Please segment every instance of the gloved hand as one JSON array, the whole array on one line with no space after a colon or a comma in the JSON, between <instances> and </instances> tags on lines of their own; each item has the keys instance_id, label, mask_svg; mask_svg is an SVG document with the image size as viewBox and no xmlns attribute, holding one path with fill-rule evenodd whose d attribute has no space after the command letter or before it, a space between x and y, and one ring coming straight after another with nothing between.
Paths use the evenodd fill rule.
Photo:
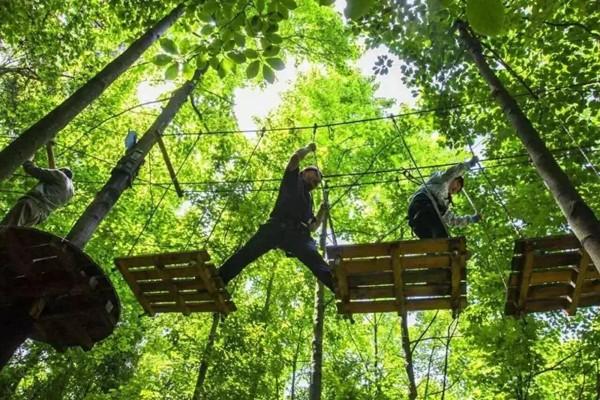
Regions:
<instances>
[{"instance_id":1,"label":"gloved hand","mask_svg":"<svg viewBox=\"0 0 600 400\"><path fill-rule=\"evenodd\" d=\"M482 217L480 214L475 214L471 216L470 217L470 222L473 223L477 223L481 221Z\"/></svg>"},{"instance_id":2,"label":"gloved hand","mask_svg":"<svg viewBox=\"0 0 600 400\"><path fill-rule=\"evenodd\" d=\"M316 151L316 145L315 143L311 143L306 146L306 149L312 152Z\"/></svg>"},{"instance_id":3,"label":"gloved hand","mask_svg":"<svg viewBox=\"0 0 600 400\"><path fill-rule=\"evenodd\" d=\"M477 164L479 160L477 156L473 156L467 163L468 164L470 168L472 168L477 165Z\"/></svg>"}]
</instances>

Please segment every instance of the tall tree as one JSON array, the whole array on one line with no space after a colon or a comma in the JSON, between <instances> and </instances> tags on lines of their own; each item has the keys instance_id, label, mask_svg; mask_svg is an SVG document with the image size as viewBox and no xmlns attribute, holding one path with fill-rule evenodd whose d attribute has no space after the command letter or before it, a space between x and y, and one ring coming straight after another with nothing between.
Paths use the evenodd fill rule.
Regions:
<instances>
[{"instance_id":1,"label":"tall tree","mask_svg":"<svg viewBox=\"0 0 600 400\"><path fill-rule=\"evenodd\" d=\"M16 139L0 152L0 181L6 179L25 161L33 156L37 150L52 140L58 133L64 127L86 107L103 93L105 89L109 86L147 50L185 11L185 6L181 3L166 16L134 42L119 56L107 65L97 74L68 98L37 122L25 131Z\"/></svg>"}]
</instances>

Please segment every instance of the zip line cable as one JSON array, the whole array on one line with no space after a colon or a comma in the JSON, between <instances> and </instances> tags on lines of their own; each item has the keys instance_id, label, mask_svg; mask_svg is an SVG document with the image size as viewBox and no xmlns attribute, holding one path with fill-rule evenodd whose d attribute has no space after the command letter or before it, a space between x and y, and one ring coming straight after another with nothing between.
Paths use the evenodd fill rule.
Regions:
<instances>
[{"instance_id":1,"label":"zip line cable","mask_svg":"<svg viewBox=\"0 0 600 400\"><path fill-rule=\"evenodd\" d=\"M373 117L322 124L318 124L317 127L328 128L339 126L349 125L404 117L412 115L419 115L460 109L479 104L486 104L494 102L495 100L487 98L479 100L440 107L435 107L409 111L402 113L384 116ZM240 130L226 130L203 132L188 132L169 134L164 136L184 136L207 135L222 135L242 133L260 133L263 129L242 129ZM578 87L599 84L600 80L592 80L586 82L548 89L540 89L535 93L548 93ZM315 126L315 125L280 127L264 129L264 132L296 131L303 130L313 130ZM513 97L530 97L531 95L528 91L514 95Z\"/></svg>"}]
</instances>

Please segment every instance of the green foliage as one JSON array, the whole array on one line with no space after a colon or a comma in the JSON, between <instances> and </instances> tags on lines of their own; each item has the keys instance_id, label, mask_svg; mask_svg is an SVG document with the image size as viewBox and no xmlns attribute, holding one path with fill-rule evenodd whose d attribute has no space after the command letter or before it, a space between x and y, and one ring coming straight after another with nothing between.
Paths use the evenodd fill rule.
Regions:
<instances>
[{"instance_id":1,"label":"green foliage","mask_svg":"<svg viewBox=\"0 0 600 400\"><path fill-rule=\"evenodd\" d=\"M122 141L129 128L143 133L152 123L159 108L139 108L136 94L140 81L162 83L168 70L176 85L199 68L211 67L194 94L197 112L187 101L163 138L187 195L182 201L169 189L170 179L158 148L151 151L137 177L85 248L115 285L122 303L122 318L114 334L86 353L72 348L62 355L45 345L29 341L0 374L0 399L191 399L203 356L208 360L208 375L202 387L204 398L274 399L308 397L311 350L314 278L299 262L275 250L253 263L229 285L239 310L220 323L212 352L205 352L212 318L208 315L146 317L123 278L112 268L114 256L207 248L217 266L243 244L268 217L286 161L297 148L315 140L318 153L305 161L320 164L329 186L336 237L342 244L411 238L405 218L408 199L417 186L398 171L413 164L389 119L323 128L324 123L383 117L387 112L411 114L396 119L424 176L440 168L423 166L457 162L471 157L466 143L477 143L486 169L466 177L466 190L485 217L483 223L452 232L468 237L468 307L458 320L458 328L447 348L446 338L452 319L448 311L411 313L409 323L419 398L441 398L445 382L444 399L544 399L595 398L600 321L596 308L580 309L574 318L551 312L518 320L504 317L505 279L510 269L515 234L511 216L527 237L565 232L564 218L528 161L514 133L451 30L454 21L468 12L463 1L374 2L364 15L346 25L326 1L199 1L192 2L183 19L147 57L152 63L137 64L61 132L56 144L57 162L75 169L77 195L73 202L51 216L41 228L64 236L105 182L124 151ZM27 8L15 1L1 9L2 60L0 78L0 142L2 146L64 99L126 44L174 5L155 1L113 1L105 2L36 1ZM594 165L600 165L597 149L600 110L598 86L581 84L598 78L597 22L600 16L593 3L541 1L512 3L501 36L480 38L535 89L545 88L539 101L531 98L507 68L494 67L552 149L581 145ZM397 315L356 315L354 325L337 317L331 294L327 294L322 399L407 399L407 380ZM315 63L282 97L281 105L258 123L263 127L293 127L288 131L269 131L260 139L249 134L192 135L197 132L237 130L232 108L236 88L276 80L275 71L306 59ZM353 33L364 35L368 47L386 46L401 59L389 69L419 94L417 108L439 110L420 114L377 97L375 83L350 67L359 54ZM575 148L555 155L591 207L598 210L600 183L581 153ZM4 212L35 183L20 172L1 185L0 211ZM473 212L460 194L454 201L457 214ZM41 150L36 161L44 166L46 157ZM293 128L317 124L317 131Z\"/></svg>"},{"instance_id":2,"label":"green foliage","mask_svg":"<svg viewBox=\"0 0 600 400\"><path fill-rule=\"evenodd\" d=\"M492 36L501 34L504 29L504 21L505 17L504 7L501 0L468 0L466 8L467 17L470 24L476 32L486 35Z\"/></svg>"}]
</instances>

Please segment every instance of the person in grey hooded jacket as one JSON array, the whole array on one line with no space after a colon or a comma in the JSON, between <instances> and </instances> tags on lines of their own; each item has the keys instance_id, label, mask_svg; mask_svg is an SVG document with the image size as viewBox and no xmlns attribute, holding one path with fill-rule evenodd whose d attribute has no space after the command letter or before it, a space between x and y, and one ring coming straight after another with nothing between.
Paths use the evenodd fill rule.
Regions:
<instances>
[{"instance_id":1,"label":"person in grey hooded jacket","mask_svg":"<svg viewBox=\"0 0 600 400\"><path fill-rule=\"evenodd\" d=\"M447 226L464 226L470 223L479 222L481 218L479 214L464 216L457 216L450 209L452 205L452 196L460 192L464 185L464 174L478 162L478 158L474 156L471 160L453 166L444 172L436 172L419 188L411 198L408 210L408 218L409 224L413 231L420 239L449 237Z\"/></svg>"},{"instance_id":2,"label":"person in grey hooded jacket","mask_svg":"<svg viewBox=\"0 0 600 400\"><path fill-rule=\"evenodd\" d=\"M56 209L66 204L74 196L74 189L72 181L73 175L72 171L68 168L52 169L39 168L31 161L26 161L23 165L24 171L29 175L38 179L39 183L19 199L0 223L0 226L20 226L31 227L41 223Z\"/></svg>"}]
</instances>

